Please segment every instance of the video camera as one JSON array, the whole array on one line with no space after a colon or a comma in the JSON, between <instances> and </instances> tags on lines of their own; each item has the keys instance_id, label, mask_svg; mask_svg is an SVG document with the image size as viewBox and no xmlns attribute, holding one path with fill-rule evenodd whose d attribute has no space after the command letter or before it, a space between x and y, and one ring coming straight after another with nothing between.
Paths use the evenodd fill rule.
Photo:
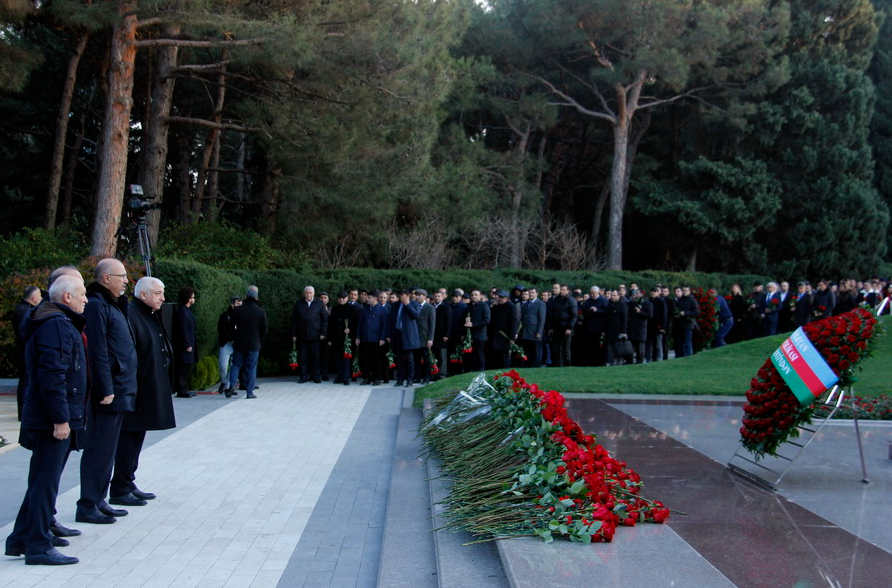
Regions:
<instances>
[{"instance_id":1,"label":"video camera","mask_svg":"<svg viewBox=\"0 0 892 588\"><path fill-rule=\"evenodd\" d=\"M142 186L137 184L132 184L127 186L127 191L130 197L127 202L126 207L127 212L139 220L144 221L146 213L151 210L159 209L161 204L152 201L144 196Z\"/></svg>"}]
</instances>

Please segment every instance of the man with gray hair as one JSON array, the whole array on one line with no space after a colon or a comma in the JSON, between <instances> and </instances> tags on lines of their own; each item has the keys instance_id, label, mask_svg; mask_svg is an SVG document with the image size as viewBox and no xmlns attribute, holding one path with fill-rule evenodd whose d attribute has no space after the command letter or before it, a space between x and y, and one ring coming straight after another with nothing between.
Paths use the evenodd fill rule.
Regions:
<instances>
[{"instance_id":1,"label":"man with gray hair","mask_svg":"<svg viewBox=\"0 0 892 588\"><path fill-rule=\"evenodd\" d=\"M32 452L27 490L12 531L6 541L5 555L15 557L25 554L26 565L65 565L78 563L78 558L64 555L54 547L68 545L67 541L54 538L50 533L61 474L71 447L79 448L80 439L77 433L83 430L85 421L84 408L88 385L84 339L82 335L85 319L82 313L87 302L86 291L82 280L72 276L64 276L54 281L50 289L50 301L39 306L23 320L22 330L26 343L26 362L29 376L22 416L20 444Z\"/></svg>"},{"instance_id":2,"label":"man with gray hair","mask_svg":"<svg viewBox=\"0 0 892 588\"><path fill-rule=\"evenodd\" d=\"M315 383L321 383L321 377L320 368L327 372L327 366L320 366L320 351L321 343L326 337L328 329L328 320L329 316L325 303L320 299L315 297L315 289L311 286L306 286L303 291L304 298L295 303L292 315L292 340L298 345L300 352L300 378L299 383L306 383L311 376Z\"/></svg>"},{"instance_id":3,"label":"man with gray hair","mask_svg":"<svg viewBox=\"0 0 892 588\"><path fill-rule=\"evenodd\" d=\"M235 336L233 347L232 366L230 370L228 387L225 394L228 399L237 394L237 386L240 371L244 371L244 377L247 391L246 398L250 399L257 398L254 393L257 365L262 342L268 331L267 313L259 304L259 289L252 285L247 290L246 297L242 305L237 307L233 311L233 321Z\"/></svg>"},{"instance_id":4,"label":"man with gray hair","mask_svg":"<svg viewBox=\"0 0 892 588\"><path fill-rule=\"evenodd\" d=\"M159 312L165 300L163 281L153 277L143 277L136 284L132 301L128 310L128 321L132 331L138 357L136 411L125 412L115 454L114 473L110 483L110 504L127 506L142 506L156 497L153 493L140 490L135 484L135 474L147 430L167 430L176 426L171 388L173 359L173 347L161 320Z\"/></svg>"}]
</instances>

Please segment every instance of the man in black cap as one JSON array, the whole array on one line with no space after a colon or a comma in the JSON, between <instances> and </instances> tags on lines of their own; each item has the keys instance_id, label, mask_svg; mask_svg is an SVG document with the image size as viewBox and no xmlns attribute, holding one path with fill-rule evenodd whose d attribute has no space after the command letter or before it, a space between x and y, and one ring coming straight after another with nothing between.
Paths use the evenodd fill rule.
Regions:
<instances>
[{"instance_id":1,"label":"man in black cap","mask_svg":"<svg viewBox=\"0 0 892 588\"><path fill-rule=\"evenodd\" d=\"M359 316L359 304L349 304L349 293L343 290L337 293L337 303L331 311L328 323L328 344L330 352L334 354L336 371L335 384L349 385L351 377L352 356L357 352L351 345L357 331Z\"/></svg>"},{"instance_id":2,"label":"man in black cap","mask_svg":"<svg viewBox=\"0 0 892 588\"><path fill-rule=\"evenodd\" d=\"M517 337L518 320L514 305L509 299L509 292L500 289L496 293L496 300L491 309L491 325L492 338L491 342L494 356L498 364L490 367L506 369L511 367L510 348L511 343L515 341Z\"/></svg>"},{"instance_id":3,"label":"man in black cap","mask_svg":"<svg viewBox=\"0 0 892 588\"><path fill-rule=\"evenodd\" d=\"M263 339L268 331L268 324L266 311L258 304L259 289L252 285L247 290L244 304L236 308L233 313L233 319L235 327L234 353L232 359L232 368L229 375L229 386L225 393L227 398L237 395L237 385L240 371L244 370L246 383L247 399L257 398L253 393L255 386L256 370Z\"/></svg>"}]
</instances>

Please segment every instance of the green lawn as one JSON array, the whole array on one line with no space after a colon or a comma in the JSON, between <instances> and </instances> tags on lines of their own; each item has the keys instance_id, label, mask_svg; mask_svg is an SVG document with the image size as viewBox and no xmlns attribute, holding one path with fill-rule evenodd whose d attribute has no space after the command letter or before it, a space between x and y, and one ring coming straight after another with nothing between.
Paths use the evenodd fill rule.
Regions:
<instances>
[{"instance_id":1,"label":"green lawn","mask_svg":"<svg viewBox=\"0 0 892 588\"><path fill-rule=\"evenodd\" d=\"M519 369L519 373L529 382L562 392L650 394L744 395L751 379L762 364L788 335L779 335L744 342L696 354L692 357L649 364L594 368L553 368ZM873 356L867 359L854 389L859 396L875 396L892 393L892 337L878 333ZM466 386L476 374L464 374L433 383L416 390L415 403L419 406L424 398L437 397ZM892 326L892 322L885 318L886 329ZM498 370L490 370L488 374L493 375Z\"/></svg>"}]
</instances>

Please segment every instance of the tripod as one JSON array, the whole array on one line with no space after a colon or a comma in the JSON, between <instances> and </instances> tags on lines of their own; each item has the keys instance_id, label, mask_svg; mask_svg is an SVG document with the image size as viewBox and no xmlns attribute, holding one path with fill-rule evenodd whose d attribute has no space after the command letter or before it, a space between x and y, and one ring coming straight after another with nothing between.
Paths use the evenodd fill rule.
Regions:
<instances>
[{"instance_id":1,"label":"tripod","mask_svg":"<svg viewBox=\"0 0 892 588\"><path fill-rule=\"evenodd\" d=\"M146 277L152 277L151 266L152 259L151 247L145 214L138 216L126 225L120 228L117 236L120 244L118 257L124 260L131 256L135 247L138 247L138 255L142 260L146 270Z\"/></svg>"}]
</instances>

